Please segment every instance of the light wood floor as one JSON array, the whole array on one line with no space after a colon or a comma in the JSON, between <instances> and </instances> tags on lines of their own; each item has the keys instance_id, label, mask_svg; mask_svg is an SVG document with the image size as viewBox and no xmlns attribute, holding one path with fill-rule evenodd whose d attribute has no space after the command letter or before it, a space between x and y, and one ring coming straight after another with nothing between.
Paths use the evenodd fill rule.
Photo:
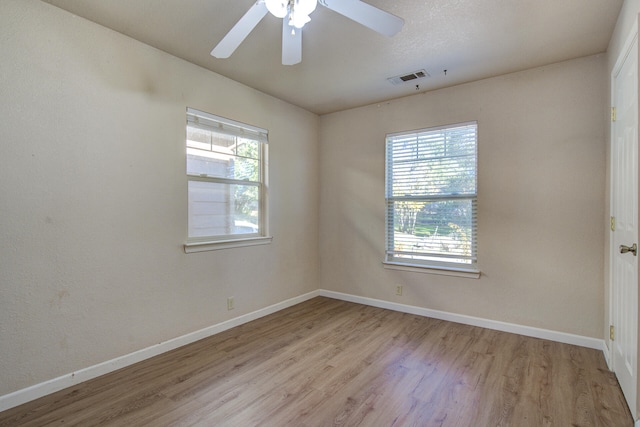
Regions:
<instances>
[{"instance_id":1,"label":"light wood floor","mask_svg":"<svg viewBox=\"0 0 640 427\"><path fill-rule=\"evenodd\" d=\"M0 426L91 425L128 426L341 426L515 426L632 426L632 421L616 379L607 369L600 351L437 320L324 298L317 298L209 338L1 413Z\"/></svg>"}]
</instances>

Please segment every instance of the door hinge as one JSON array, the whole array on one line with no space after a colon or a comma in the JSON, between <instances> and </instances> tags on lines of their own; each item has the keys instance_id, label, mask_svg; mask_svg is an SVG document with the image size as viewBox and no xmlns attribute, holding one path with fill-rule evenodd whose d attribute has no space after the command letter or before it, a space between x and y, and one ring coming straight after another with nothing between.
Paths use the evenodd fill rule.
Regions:
<instances>
[{"instance_id":1,"label":"door hinge","mask_svg":"<svg viewBox=\"0 0 640 427\"><path fill-rule=\"evenodd\" d=\"M614 122L616 121L616 107L612 107L611 110L611 121Z\"/></svg>"},{"instance_id":2,"label":"door hinge","mask_svg":"<svg viewBox=\"0 0 640 427\"><path fill-rule=\"evenodd\" d=\"M611 216L610 219L610 227L611 231L615 231L616 225L616 220L614 216Z\"/></svg>"},{"instance_id":3,"label":"door hinge","mask_svg":"<svg viewBox=\"0 0 640 427\"><path fill-rule=\"evenodd\" d=\"M613 325L610 325L610 340L613 341L615 340L615 329Z\"/></svg>"}]
</instances>

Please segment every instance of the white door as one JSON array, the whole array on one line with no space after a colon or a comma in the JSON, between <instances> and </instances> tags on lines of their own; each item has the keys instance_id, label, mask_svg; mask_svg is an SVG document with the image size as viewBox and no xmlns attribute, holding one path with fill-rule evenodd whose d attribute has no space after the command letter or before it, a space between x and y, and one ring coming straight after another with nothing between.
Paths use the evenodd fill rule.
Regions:
<instances>
[{"instance_id":1,"label":"white door","mask_svg":"<svg viewBox=\"0 0 640 427\"><path fill-rule=\"evenodd\" d=\"M638 257L633 245L637 245L638 241L638 76L637 28L613 71L612 80L612 95L613 101L612 120L611 177L611 214L616 220L612 224L611 245L611 320L614 327L614 338L612 345L611 363L635 420L636 417L637 364L638 268Z\"/></svg>"}]
</instances>

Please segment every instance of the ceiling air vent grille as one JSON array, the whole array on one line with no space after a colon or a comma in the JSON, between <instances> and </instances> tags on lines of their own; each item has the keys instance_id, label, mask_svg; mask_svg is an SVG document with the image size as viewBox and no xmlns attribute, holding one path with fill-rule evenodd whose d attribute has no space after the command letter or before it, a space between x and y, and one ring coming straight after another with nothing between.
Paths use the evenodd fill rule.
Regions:
<instances>
[{"instance_id":1,"label":"ceiling air vent grille","mask_svg":"<svg viewBox=\"0 0 640 427\"><path fill-rule=\"evenodd\" d=\"M430 76L424 69L421 70L417 71L403 75L388 78L387 80L391 82L392 84L396 85L408 82L411 82L417 79L425 78Z\"/></svg>"}]
</instances>

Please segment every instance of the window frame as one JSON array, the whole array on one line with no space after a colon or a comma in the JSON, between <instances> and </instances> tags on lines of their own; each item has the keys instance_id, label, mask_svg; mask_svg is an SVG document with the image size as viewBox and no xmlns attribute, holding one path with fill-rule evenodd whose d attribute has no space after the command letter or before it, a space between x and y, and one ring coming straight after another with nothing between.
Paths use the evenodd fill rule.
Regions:
<instances>
[{"instance_id":1,"label":"window frame","mask_svg":"<svg viewBox=\"0 0 640 427\"><path fill-rule=\"evenodd\" d=\"M477 261L477 233L478 165L478 121L473 121L464 122L388 134L385 138L385 254L383 264L385 268L399 270L474 278L480 278L480 272ZM436 193L425 195L406 194L402 196L395 196L391 194L393 189L391 164L393 160L389 155L390 146L395 138L411 135L431 132L444 131L451 129L459 128L473 125L475 129L474 152L475 157L474 180L475 187L473 193L467 194L454 194L444 195ZM431 202L445 200L457 201L462 200L470 200L473 214L471 224L471 250L470 263L441 261L447 258L456 258L452 256L440 255L441 260L418 260L406 258L401 258L397 256L401 251L395 251L395 230L394 226L396 215L394 211L396 201L406 201ZM417 251L404 251L406 255L429 256L425 253Z\"/></svg>"},{"instance_id":2,"label":"window frame","mask_svg":"<svg viewBox=\"0 0 640 427\"><path fill-rule=\"evenodd\" d=\"M258 189L258 233L238 233L203 236L189 236L189 226L187 226L187 237L184 247L186 253L198 252L267 244L271 243L272 239L268 232L268 131L264 129L195 109L187 106L185 133L185 169L187 192L191 182L204 182L216 184L253 186ZM259 142L258 181L213 176L204 174L191 173L187 170L188 130L190 126L208 131L229 134ZM187 211L187 222L191 220L190 205L188 202Z\"/></svg>"}]
</instances>

